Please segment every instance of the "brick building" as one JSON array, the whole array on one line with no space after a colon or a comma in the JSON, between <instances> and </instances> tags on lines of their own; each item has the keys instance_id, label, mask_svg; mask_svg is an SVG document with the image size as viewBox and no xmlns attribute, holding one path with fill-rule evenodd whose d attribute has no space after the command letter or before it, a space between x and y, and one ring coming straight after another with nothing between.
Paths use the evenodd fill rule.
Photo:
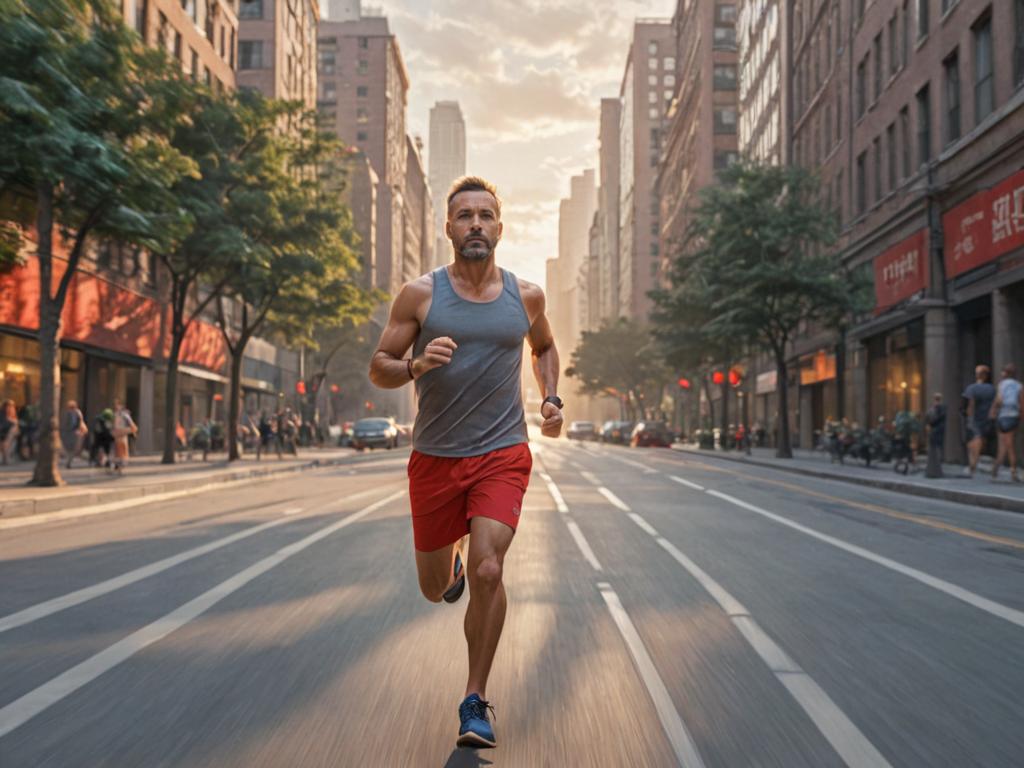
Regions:
<instances>
[{"instance_id":1,"label":"brick building","mask_svg":"<svg viewBox=\"0 0 1024 768\"><path fill-rule=\"evenodd\" d=\"M241 0L239 7L239 35L237 83L239 87L257 89L267 97L302 101L308 108L314 108L316 103L317 83L316 55L319 18L319 6L316 0Z\"/></svg>"}]
</instances>

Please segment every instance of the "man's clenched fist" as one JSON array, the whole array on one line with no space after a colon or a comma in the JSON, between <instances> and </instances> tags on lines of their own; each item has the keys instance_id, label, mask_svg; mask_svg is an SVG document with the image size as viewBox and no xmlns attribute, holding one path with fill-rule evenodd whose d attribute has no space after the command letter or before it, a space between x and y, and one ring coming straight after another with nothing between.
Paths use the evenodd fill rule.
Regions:
<instances>
[{"instance_id":1,"label":"man's clenched fist","mask_svg":"<svg viewBox=\"0 0 1024 768\"><path fill-rule=\"evenodd\" d=\"M448 336L434 339L427 344L422 355L414 359L412 364L414 376L418 377L428 371L450 363L454 352L457 348L457 344Z\"/></svg>"},{"instance_id":2,"label":"man's clenched fist","mask_svg":"<svg viewBox=\"0 0 1024 768\"><path fill-rule=\"evenodd\" d=\"M544 419L541 425L541 432L543 436L557 438L560 434L563 422L562 411L551 402L544 402L541 407L541 414Z\"/></svg>"}]
</instances>

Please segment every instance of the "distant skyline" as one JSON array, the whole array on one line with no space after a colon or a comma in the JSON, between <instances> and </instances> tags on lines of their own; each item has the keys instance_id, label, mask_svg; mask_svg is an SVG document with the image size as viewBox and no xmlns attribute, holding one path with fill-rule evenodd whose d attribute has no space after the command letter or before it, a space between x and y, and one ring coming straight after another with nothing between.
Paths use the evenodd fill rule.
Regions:
<instances>
[{"instance_id":1,"label":"distant skyline","mask_svg":"<svg viewBox=\"0 0 1024 768\"><path fill-rule=\"evenodd\" d=\"M429 110L437 100L459 100L468 129L467 172L487 177L497 185L504 202L505 237L498 249L498 262L525 279L544 285L545 260L558 255L558 201L569 194L569 177L597 164L600 97L618 95L634 18L670 18L677 0L524 0L515 3L472 0L381 0L365 3L383 10L397 39L410 74L408 133L429 138ZM433 190L436 200L444 191Z\"/></svg>"}]
</instances>

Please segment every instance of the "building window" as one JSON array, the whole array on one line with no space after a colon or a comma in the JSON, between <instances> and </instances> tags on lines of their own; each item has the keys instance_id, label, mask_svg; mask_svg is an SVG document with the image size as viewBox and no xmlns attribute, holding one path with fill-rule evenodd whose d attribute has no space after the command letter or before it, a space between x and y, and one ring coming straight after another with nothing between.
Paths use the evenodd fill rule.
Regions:
<instances>
[{"instance_id":1,"label":"building window","mask_svg":"<svg viewBox=\"0 0 1024 768\"><path fill-rule=\"evenodd\" d=\"M896 123L891 123L887 129L887 145L888 185L890 191L894 190L897 186L897 158L896 135Z\"/></svg>"},{"instance_id":2,"label":"building window","mask_svg":"<svg viewBox=\"0 0 1024 768\"><path fill-rule=\"evenodd\" d=\"M867 59L866 57L857 65L856 80L856 112L858 120L866 112L866 79Z\"/></svg>"},{"instance_id":3,"label":"building window","mask_svg":"<svg viewBox=\"0 0 1024 768\"><path fill-rule=\"evenodd\" d=\"M1014 19L1015 33L1014 37L1015 41L1014 50L1014 81L1017 86L1024 82L1024 0L1015 0L1015 14Z\"/></svg>"},{"instance_id":4,"label":"building window","mask_svg":"<svg viewBox=\"0 0 1024 768\"><path fill-rule=\"evenodd\" d=\"M236 48L235 41L235 30L233 27L230 31L229 56L229 64L232 69L235 65L235 52Z\"/></svg>"},{"instance_id":5,"label":"building window","mask_svg":"<svg viewBox=\"0 0 1024 768\"><path fill-rule=\"evenodd\" d=\"M663 63L663 69L667 71L674 71L675 67L675 57L666 57L662 59Z\"/></svg>"},{"instance_id":6,"label":"building window","mask_svg":"<svg viewBox=\"0 0 1024 768\"><path fill-rule=\"evenodd\" d=\"M364 142L368 140L368 132L364 131L357 131L357 141Z\"/></svg>"},{"instance_id":7,"label":"building window","mask_svg":"<svg viewBox=\"0 0 1024 768\"><path fill-rule=\"evenodd\" d=\"M713 165L715 170L722 170L727 168L739 160L739 156L738 152L729 150L715 150L713 160Z\"/></svg>"},{"instance_id":8,"label":"building window","mask_svg":"<svg viewBox=\"0 0 1024 768\"><path fill-rule=\"evenodd\" d=\"M323 98L328 101L332 101L336 99L336 82L331 81L324 82Z\"/></svg>"},{"instance_id":9,"label":"building window","mask_svg":"<svg viewBox=\"0 0 1024 768\"><path fill-rule=\"evenodd\" d=\"M866 152L862 152L857 158L856 163L856 212L858 216L865 211L867 206L866 201L867 190L866 183Z\"/></svg>"},{"instance_id":10,"label":"building window","mask_svg":"<svg viewBox=\"0 0 1024 768\"><path fill-rule=\"evenodd\" d=\"M368 73L368 60L359 60L357 66L357 74L364 75Z\"/></svg>"},{"instance_id":11,"label":"building window","mask_svg":"<svg viewBox=\"0 0 1024 768\"><path fill-rule=\"evenodd\" d=\"M658 55L658 43L655 41L650 41L648 45L648 51L649 55L654 56Z\"/></svg>"},{"instance_id":12,"label":"building window","mask_svg":"<svg viewBox=\"0 0 1024 768\"><path fill-rule=\"evenodd\" d=\"M714 134L736 134L736 127L737 113L735 108L725 107L718 107L713 110L714 114Z\"/></svg>"},{"instance_id":13,"label":"building window","mask_svg":"<svg viewBox=\"0 0 1024 768\"><path fill-rule=\"evenodd\" d=\"M194 81L198 82L200 79L200 69L198 52L193 49L190 56L191 62L191 73Z\"/></svg>"},{"instance_id":14,"label":"building window","mask_svg":"<svg viewBox=\"0 0 1024 768\"><path fill-rule=\"evenodd\" d=\"M994 110L994 86L991 17L987 15L973 27L975 58L975 123L979 123Z\"/></svg>"},{"instance_id":15,"label":"building window","mask_svg":"<svg viewBox=\"0 0 1024 768\"><path fill-rule=\"evenodd\" d=\"M874 201L877 202L882 198L883 189L882 178L882 158L881 141L880 137L876 137L873 142L873 156L874 163L873 167L874 183Z\"/></svg>"},{"instance_id":16,"label":"building window","mask_svg":"<svg viewBox=\"0 0 1024 768\"><path fill-rule=\"evenodd\" d=\"M901 146L902 168L902 178L908 178L911 173L911 140L909 111L908 107L903 107L899 114Z\"/></svg>"},{"instance_id":17,"label":"building window","mask_svg":"<svg viewBox=\"0 0 1024 768\"><path fill-rule=\"evenodd\" d=\"M895 74L899 68L898 45L898 16L894 13L889 22L888 28L889 32L889 55L890 59L889 63L890 74Z\"/></svg>"},{"instance_id":18,"label":"building window","mask_svg":"<svg viewBox=\"0 0 1024 768\"><path fill-rule=\"evenodd\" d=\"M929 5L932 0L917 0L918 37L918 39L925 37L928 33L929 25Z\"/></svg>"},{"instance_id":19,"label":"building window","mask_svg":"<svg viewBox=\"0 0 1024 768\"><path fill-rule=\"evenodd\" d=\"M649 58L648 63L648 68L651 70L657 70L658 66L658 58Z\"/></svg>"},{"instance_id":20,"label":"building window","mask_svg":"<svg viewBox=\"0 0 1024 768\"><path fill-rule=\"evenodd\" d=\"M930 159L931 138L930 109L930 97L929 88L927 84L918 91L916 96L918 128L918 150L919 164L927 164Z\"/></svg>"},{"instance_id":21,"label":"building window","mask_svg":"<svg viewBox=\"0 0 1024 768\"><path fill-rule=\"evenodd\" d=\"M657 104L658 98L657 91L651 90L648 94L648 100L650 104Z\"/></svg>"},{"instance_id":22,"label":"building window","mask_svg":"<svg viewBox=\"0 0 1024 768\"><path fill-rule=\"evenodd\" d=\"M364 108L357 108L357 123L364 124L369 122L369 116L368 111Z\"/></svg>"},{"instance_id":23,"label":"building window","mask_svg":"<svg viewBox=\"0 0 1024 768\"><path fill-rule=\"evenodd\" d=\"M319 71L323 74L330 75L335 73L336 61L336 55L334 51L318 51L319 67Z\"/></svg>"},{"instance_id":24,"label":"building window","mask_svg":"<svg viewBox=\"0 0 1024 768\"><path fill-rule=\"evenodd\" d=\"M666 74L664 77L664 85L667 87L675 87L675 74ZM1024 0L1021 1L1024 2Z\"/></svg>"},{"instance_id":25,"label":"building window","mask_svg":"<svg viewBox=\"0 0 1024 768\"><path fill-rule=\"evenodd\" d=\"M364 36L360 36L358 40L359 40L358 45L360 49L368 49L368 38Z\"/></svg>"},{"instance_id":26,"label":"building window","mask_svg":"<svg viewBox=\"0 0 1024 768\"><path fill-rule=\"evenodd\" d=\"M263 0L241 0L239 8L239 19L263 19Z\"/></svg>"},{"instance_id":27,"label":"building window","mask_svg":"<svg viewBox=\"0 0 1024 768\"><path fill-rule=\"evenodd\" d=\"M875 59L874 66L874 101L879 100L881 93L883 65L882 58L882 36L880 32L874 39L873 46L873 54Z\"/></svg>"},{"instance_id":28,"label":"building window","mask_svg":"<svg viewBox=\"0 0 1024 768\"><path fill-rule=\"evenodd\" d=\"M735 47L736 43L735 27L725 27L715 26L713 30L713 44L715 48L724 47L728 48Z\"/></svg>"},{"instance_id":29,"label":"building window","mask_svg":"<svg viewBox=\"0 0 1024 768\"><path fill-rule=\"evenodd\" d=\"M239 69L244 70L259 69L263 68L263 41L251 41L243 40L239 42Z\"/></svg>"},{"instance_id":30,"label":"building window","mask_svg":"<svg viewBox=\"0 0 1024 768\"><path fill-rule=\"evenodd\" d=\"M363 98L368 96L368 86L357 86L357 97Z\"/></svg>"},{"instance_id":31,"label":"building window","mask_svg":"<svg viewBox=\"0 0 1024 768\"><path fill-rule=\"evenodd\" d=\"M960 83L958 54L955 50L943 63L945 87L946 138L948 144L956 141L961 136L961 123L960 114L961 110Z\"/></svg>"},{"instance_id":32,"label":"building window","mask_svg":"<svg viewBox=\"0 0 1024 768\"><path fill-rule=\"evenodd\" d=\"M183 39L181 33L175 30L174 34L173 55L176 61L184 63L183 54Z\"/></svg>"},{"instance_id":33,"label":"building window","mask_svg":"<svg viewBox=\"0 0 1024 768\"><path fill-rule=\"evenodd\" d=\"M715 9L715 22L721 24L734 24L737 16L736 6L731 4L718 4Z\"/></svg>"},{"instance_id":34,"label":"building window","mask_svg":"<svg viewBox=\"0 0 1024 768\"><path fill-rule=\"evenodd\" d=\"M135 29L145 42L146 36L146 29L148 17L148 0L140 0L135 10Z\"/></svg>"},{"instance_id":35,"label":"building window","mask_svg":"<svg viewBox=\"0 0 1024 768\"><path fill-rule=\"evenodd\" d=\"M724 65L715 65L713 72L713 86L715 90L735 90L737 86L737 70L736 65L726 64Z\"/></svg>"},{"instance_id":36,"label":"building window","mask_svg":"<svg viewBox=\"0 0 1024 768\"><path fill-rule=\"evenodd\" d=\"M660 113L657 107L651 107L649 110L649 115L650 119L655 120L659 118Z\"/></svg>"},{"instance_id":37,"label":"building window","mask_svg":"<svg viewBox=\"0 0 1024 768\"><path fill-rule=\"evenodd\" d=\"M648 85L653 87L658 85L659 81L659 77L655 74L648 75Z\"/></svg>"}]
</instances>

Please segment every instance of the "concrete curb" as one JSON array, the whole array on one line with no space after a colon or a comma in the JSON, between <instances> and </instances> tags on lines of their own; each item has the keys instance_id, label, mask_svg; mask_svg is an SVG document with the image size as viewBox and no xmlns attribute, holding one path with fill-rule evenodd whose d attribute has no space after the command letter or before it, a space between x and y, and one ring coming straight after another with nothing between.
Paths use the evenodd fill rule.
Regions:
<instances>
[{"instance_id":1,"label":"concrete curb","mask_svg":"<svg viewBox=\"0 0 1024 768\"><path fill-rule=\"evenodd\" d=\"M868 478L787 465L781 462L773 463L758 459L722 455L718 452L704 451L698 449L672 448L680 453L746 465L766 468L801 475L859 485L863 485L925 498L929 498L974 506L1018 513L1024 513L1024 499L965 491L954 489L926 486L878 478ZM935 483L941 483L942 479L937 479Z\"/></svg>"},{"instance_id":2,"label":"concrete curb","mask_svg":"<svg viewBox=\"0 0 1024 768\"><path fill-rule=\"evenodd\" d=\"M322 459L281 467L266 466L227 472L208 478L169 479L148 484L107 490L98 489L39 499L25 499L0 503L0 530L94 514L194 495L248 482L258 481L282 475L349 463L360 454L354 454L335 458Z\"/></svg>"}]
</instances>

